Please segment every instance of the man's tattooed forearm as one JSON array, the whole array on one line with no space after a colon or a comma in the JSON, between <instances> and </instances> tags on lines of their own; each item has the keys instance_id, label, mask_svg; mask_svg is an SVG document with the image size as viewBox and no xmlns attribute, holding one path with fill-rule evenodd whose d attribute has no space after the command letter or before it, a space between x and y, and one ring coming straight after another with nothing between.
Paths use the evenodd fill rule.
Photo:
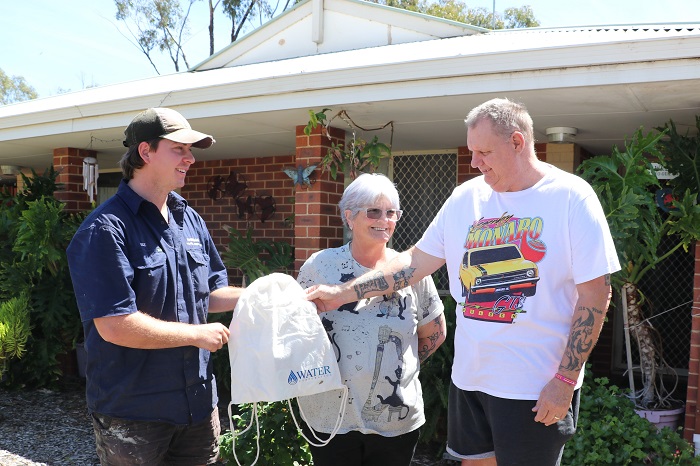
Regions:
<instances>
[{"instance_id":1,"label":"man's tattooed forearm","mask_svg":"<svg viewBox=\"0 0 700 466\"><path fill-rule=\"evenodd\" d=\"M382 272L377 272L364 279L360 278L355 282L354 287L358 300L363 298L368 293L375 291L386 291L389 287L387 281L386 281Z\"/></svg>"},{"instance_id":2,"label":"man's tattooed forearm","mask_svg":"<svg viewBox=\"0 0 700 466\"><path fill-rule=\"evenodd\" d=\"M595 338L593 333L595 322L594 314L604 314L604 312L594 307L585 307L581 306L578 311L585 311L582 316L572 323L571 331L568 345L565 351L564 361L561 369L574 371L580 370L593 347L595 343Z\"/></svg>"},{"instance_id":3,"label":"man's tattooed forearm","mask_svg":"<svg viewBox=\"0 0 700 466\"><path fill-rule=\"evenodd\" d=\"M412 278L416 269L411 267L407 267L392 276L395 282L393 288L395 292L406 287L409 286L410 279Z\"/></svg>"}]
</instances>

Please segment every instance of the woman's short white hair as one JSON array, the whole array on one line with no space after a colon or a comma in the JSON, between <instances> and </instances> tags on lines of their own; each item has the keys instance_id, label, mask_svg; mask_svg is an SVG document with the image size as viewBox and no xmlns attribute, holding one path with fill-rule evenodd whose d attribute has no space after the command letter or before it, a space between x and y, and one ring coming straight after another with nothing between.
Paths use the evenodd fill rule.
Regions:
<instances>
[{"instance_id":1,"label":"woman's short white hair","mask_svg":"<svg viewBox=\"0 0 700 466\"><path fill-rule=\"evenodd\" d=\"M348 227L347 220L344 213L347 210L351 210L353 219L359 213L361 209L374 206L381 198L387 199L390 203L392 208L400 209L399 194L394 184L389 178L382 174L374 173L371 174L365 173L359 176L351 183L346 187L339 203L339 208L343 224Z\"/></svg>"}]
</instances>

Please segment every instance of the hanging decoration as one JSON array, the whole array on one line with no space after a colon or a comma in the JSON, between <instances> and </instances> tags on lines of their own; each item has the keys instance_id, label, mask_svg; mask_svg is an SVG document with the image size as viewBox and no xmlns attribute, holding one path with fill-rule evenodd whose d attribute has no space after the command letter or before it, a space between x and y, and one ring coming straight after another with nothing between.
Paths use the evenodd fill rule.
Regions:
<instances>
[{"instance_id":1,"label":"hanging decoration","mask_svg":"<svg viewBox=\"0 0 700 466\"><path fill-rule=\"evenodd\" d=\"M255 198L255 204L259 207L260 211L260 219L263 223L270 218L276 211L276 203L273 197L268 195Z\"/></svg>"},{"instance_id":2,"label":"hanging decoration","mask_svg":"<svg viewBox=\"0 0 700 466\"><path fill-rule=\"evenodd\" d=\"M225 197L229 197L233 198L236 205L239 219L252 219L258 216L263 223L272 217L276 210L276 203L274 198L268 195L258 196L249 190L247 183L244 177L232 171L228 177L217 175L210 178L207 189L208 197L213 200L217 201Z\"/></svg>"},{"instance_id":3,"label":"hanging decoration","mask_svg":"<svg viewBox=\"0 0 700 466\"><path fill-rule=\"evenodd\" d=\"M227 178L219 175L213 177L209 180L207 192L210 199L215 200L222 199L226 194L236 200L247 188L247 184L243 176L232 171Z\"/></svg>"},{"instance_id":4,"label":"hanging decoration","mask_svg":"<svg viewBox=\"0 0 700 466\"><path fill-rule=\"evenodd\" d=\"M83 160L83 170L84 190L88 192L89 199L91 203L94 202L95 195L97 194L97 181L99 177L99 169L97 159L93 157L85 157Z\"/></svg>"}]
</instances>

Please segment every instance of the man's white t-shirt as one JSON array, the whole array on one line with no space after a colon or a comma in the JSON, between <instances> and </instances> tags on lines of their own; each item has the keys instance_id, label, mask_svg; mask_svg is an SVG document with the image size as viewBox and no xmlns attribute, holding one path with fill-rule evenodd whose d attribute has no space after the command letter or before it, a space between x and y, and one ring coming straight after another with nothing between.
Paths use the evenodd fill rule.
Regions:
<instances>
[{"instance_id":1,"label":"man's white t-shirt","mask_svg":"<svg viewBox=\"0 0 700 466\"><path fill-rule=\"evenodd\" d=\"M522 191L498 193L492 190L481 176L458 186L443 206L416 246L423 252L446 260L450 282L450 292L458 303L452 381L461 390L482 391L498 398L536 400L544 386L558 371L569 335L577 295L576 285L619 270L619 264L605 215L594 191L583 179L548 165L546 175L531 188ZM582 384L582 370L577 385Z\"/></svg>"}]
</instances>

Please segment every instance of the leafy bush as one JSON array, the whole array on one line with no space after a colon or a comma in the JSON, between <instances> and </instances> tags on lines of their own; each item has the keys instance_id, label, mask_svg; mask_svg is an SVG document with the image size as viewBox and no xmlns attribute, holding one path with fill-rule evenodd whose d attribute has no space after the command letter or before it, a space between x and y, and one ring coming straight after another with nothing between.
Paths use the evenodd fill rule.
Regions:
<instances>
[{"instance_id":1,"label":"leafy bush","mask_svg":"<svg viewBox=\"0 0 700 466\"><path fill-rule=\"evenodd\" d=\"M13 196L5 192L0 195L0 302L25 295L29 298L29 319L33 330L27 341L25 357L10 361L7 368L5 383L12 386L47 386L57 381L61 374L58 358L72 349L81 331L81 325L68 268L65 249L84 216L64 212L64 204L52 196L59 187L56 181L58 174L52 167L41 176L33 172L32 179L23 175L24 189Z\"/></svg>"},{"instance_id":2,"label":"leafy bush","mask_svg":"<svg viewBox=\"0 0 700 466\"><path fill-rule=\"evenodd\" d=\"M582 388L577 434L566 444L562 462L564 466L612 465L619 466L668 465L700 465L700 457L694 457L693 447L681 437L679 433L667 427L659 430L651 423L637 414L634 409L634 403L617 386L609 385L607 378L597 378L592 381L588 377Z\"/></svg>"},{"instance_id":3,"label":"leafy bush","mask_svg":"<svg viewBox=\"0 0 700 466\"><path fill-rule=\"evenodd\" d=\"M258 403L259 427L259 455L258 464L263 466L286 465L302 466L312 464L312 458L307 443L299 433L292 419L287 403L283 402ZM254 423L246 433L240 434L250 423L252 412L252 404L241 404L239 408L242 414L233 414L233 420L239 435L235 442L237 460L242 464L252 464L255 459L258 448L256 441L257 431ZM226 462L230 461L235 464L233 452L233 436L230 430L221 436L220 459ZM297 412L297 418L302 422L299 417Z\"/></svg>"},{"instance_id":4,"label":"leafy bush","mask_svg":"<svg viewBox=\"0 0 700 466\"><path fill-rule=\"evenodd\" d=\"M0 376L4 373L7 361L12 358L20 358L24 355L26 343L31 331L29 320L28 299L26 294L18 297L5 301L0 304Z\"/></svg>"}]
</instances>

